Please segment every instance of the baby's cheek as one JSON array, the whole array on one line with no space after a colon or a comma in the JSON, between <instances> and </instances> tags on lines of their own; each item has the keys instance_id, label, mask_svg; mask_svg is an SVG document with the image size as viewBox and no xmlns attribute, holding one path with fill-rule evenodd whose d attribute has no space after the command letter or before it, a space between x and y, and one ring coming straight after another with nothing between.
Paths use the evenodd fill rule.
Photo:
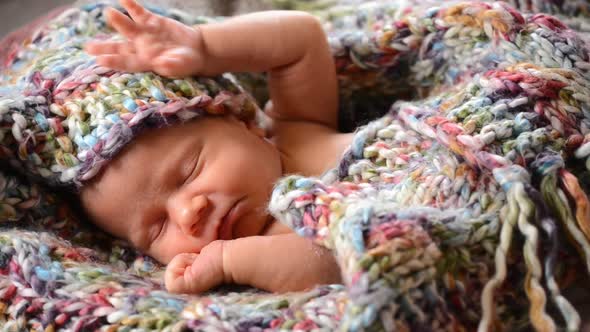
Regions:
<instances>
[{"instance_id":1,"label":"baby's cheek","mask_svg":"<svg viewBox=\"0 0 590 332\"><path fill-rule=\"evenodd\" d=\"M167 264L178 254L183 253L181 252L177 252L171 248L164 247L156 245L152 245L149 250L147 250L146 254L157 260L159 262L163 264Z\"/></svg>"},{"instance_id":2,"label":"baby's cheek","mask_svg":"<svg viewBox=\"0 0 590 332\"><path fill-rule=\"evenodd\" d=\"M160 238L158 241L154 242L146 253L158 261L163 264L167 264L177 255L183 253L199 253L206 243L200 239L192 238L188 238L186 235L169 232L164 236Z\"/></svg>"}]
</instances>

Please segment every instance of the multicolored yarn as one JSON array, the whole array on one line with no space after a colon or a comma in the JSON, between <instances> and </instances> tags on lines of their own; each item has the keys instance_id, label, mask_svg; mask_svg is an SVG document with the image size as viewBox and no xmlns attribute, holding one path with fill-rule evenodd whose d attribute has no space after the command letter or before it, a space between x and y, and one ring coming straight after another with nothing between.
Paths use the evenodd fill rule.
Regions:
<instances>
[{"instance_id":1,"label":"multicolored yarn","mask_svg":"<svg viewBox=\"0 0 590 332\"><path fill-rule=\"evenodd\" d=\"M234 114L245 121L254 121L258 108L253 100L235 83L235 79L229 74L216 78L166 79L150 73L129 73L117 72L97 65L94 59L82 50L84 44L94 38L118 38L106 25L103 15L104 5L90 5L81 10L76 9L65 12L46 29L37 30L30 43L8 59L8 70L1 79L9 83L2 88L0 107L2 132L2 158L11 160L13 165L54 185L80 185L91 178L124 146L145 128L156 128L178 122L186 121L205 114ZM194 24L204 20L195 19L183 23ZM170 13L173 17L180 18L186 17Z\"/></svg>"},{"instance_id":2,"label":"multicolored yarn","mask_svg":"<svg viewBox=\"0 0 590 332\"><path fill-rule=\"evenodd\" d=\"M321 286L304 293L268 294L249 289L223 289L200 296L182 296L165 293L161 280L162 267L127 246L77 221L61 198L7 171L0 173L0 322L2 331L188 331L339 330L353 331L432 330L580 330L582 321L576 307L562 295L562 290L590 271L589 174L590 167L589 58L587 41L553 16L520 12L504 3L443 3L436 7L407 2L384 1L353 6L339 6L322 13L336 60L345 104L359 96L358 105L371 95L387 102L398 87L410 88L419 99L394 103L387 115L360 128L339 166L321 178L288 177L277 184L269 208L274 215L303 235L333 250L341 266L345 284ZM75 42L94 34L101 11L92 6L72 9L40 31L39 35L55 37L32 38L18 58L27 64L49 52L47 39ZM40 138L11 118L17 89L35 76L21 74L35 68L44 73L46 61L32 67L14 65L3 75L0 96L2 119L8 124L1 141ZM28 115L44 112L39 94L22 97L21 109ZM32 156L25 165L34 165L44 154L21 144L22 154L5 152L8 156ZM85 87L79 92L68 90L70 98L84 101L91 88ZM107 85L104 98L116 99L121 89ZM150 80L171 83L148 74ZM127 74L111 73L113 80ZM69 51L82 57L78 48ZM562 2L563 9L574 2ZM81 76L71 82L83 82Z\"/></svg>"},{"instance_id":3,"label":"multicolored yarn","mask_svg":"<svg viewBox=\"0 0 590 332\"><path fill-rule=\"evenodd\" d=\"M590 157L589 128L590 76L589 45L555 18L542 14L523 14L503 3L460 3L423 10L370 4L362 14L330 22L336 31L350 23L380 18L370 23L374 30L370 39L362 31L331 34L340 74L355 73L349 84L363 85L362 77L386 76L401 63L409 64L410 74L401 80L389 80L389 86L408 84L423 94L420 101L395 103L386 116L360 129L339 168L320 179L291 176L277 186L269 209L303 236L312 238L336 252L350 296L341 326L345 330L513 330L530 327L540 331L554 331L560 323L547 310L548 305L557 309L568 331L581 329L581 317L561 293L564 275L558 271L590 272L590 202L578 178L587 178L590 162L583 168L576 164ZM577 255L564 245L565 234L578 251ZM571 260L557 261L563 255L579 257L574 266Z\"/></svg>"}]
</instances>

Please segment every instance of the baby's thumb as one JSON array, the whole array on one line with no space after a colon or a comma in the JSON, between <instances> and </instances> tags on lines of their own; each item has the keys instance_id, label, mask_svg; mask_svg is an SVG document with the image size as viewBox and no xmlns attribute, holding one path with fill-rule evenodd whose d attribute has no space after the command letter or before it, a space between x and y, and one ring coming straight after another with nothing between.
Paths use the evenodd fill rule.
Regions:
<instances>
[{"instance_id":1,"label":"baby's thumb","mask_svg":"<svg viewBox=\"0 0 590 332\"><path fill-rule=\"evenodd\" d=\"M188 276L187 285L190 289L192 293L198 293L207 291L223 283L224 281L223 260L223 254L222 241L214 241L202 249L196 260L194 261L186 275Z\"/></svg>"},{"instance_id":2,"label":"baby's thumb","mask_svg":"<svg viewBox=\"0 0 590 332\"><path fill-rule=\"evenodd\" d=\"M153 60L153 71L162 76L179 78L188 76L185 61L182 61L181 59L164 56L159 56Z\"/></svg>"},{"instance_id":3,"label":"baby's thumb","mask_svg":"<svg viewBox=\"0 0 590 332\"><path fill-rule=\"evenodd\" d=\"M153 60L154 69L160 70L159 74L167 76L182 77L193 76L191 75L199 74L202 66L201 63L201 58L189 48L185 47L180 47L178 48L171 49L164 52Z\"/></svg>"}]
</instances>

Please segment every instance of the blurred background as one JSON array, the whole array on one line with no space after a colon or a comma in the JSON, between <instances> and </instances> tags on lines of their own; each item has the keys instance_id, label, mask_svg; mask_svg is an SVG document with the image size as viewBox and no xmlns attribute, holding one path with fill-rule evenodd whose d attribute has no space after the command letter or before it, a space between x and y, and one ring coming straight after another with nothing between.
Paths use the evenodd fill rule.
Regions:
<instances>
[{"instance_id":1,"label":"blurred background","mask_svg":"<svg viewBox=\"0 0 590 332\"><path fill-rule=\"evenodd\" d=\"M286 0L140 0L141 3L171 6L177 8L182 8L193 13L201 15L229 15L257 10L270 9L274 4L274 7L289 7L288 3L295 1ZM95 0L0 0L0 37L4 36L10 32L27 23L45 14L58 7L75 3L98 2ZM112 2L115 0L111 0L107 2Z\"/></svg>"},{"instance_id":2,"label":"blurred background","mask_svg":"<svg viewBox=\"0 0 590 332\"><path fill-rule=\"evenodd\" d=\"M0 36L3 36L22 25L39 16L44 14L57 7L75 2L71 0L0 0Z\"/></svg>"}]
</instances>

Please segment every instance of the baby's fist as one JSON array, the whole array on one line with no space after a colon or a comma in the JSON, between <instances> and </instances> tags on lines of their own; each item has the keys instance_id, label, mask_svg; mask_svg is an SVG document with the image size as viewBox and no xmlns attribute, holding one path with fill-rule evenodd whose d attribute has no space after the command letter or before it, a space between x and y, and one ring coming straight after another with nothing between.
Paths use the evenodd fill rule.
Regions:
<instances>
[{"instance_id":1,"label":"baby's fist","mask_svg":"<svg viewBox=\"0 0 590 332\"><path fill-rule=\"evenodd\" d=\"M174 293L198 293L206 291L225 282L223 263L223 241L219 240L212 242L203 248L199 254L191 253L184 253L176 255L168 265L166 269L165 278L165 284L168 291Z\"/></svg>"}]
</instances>

